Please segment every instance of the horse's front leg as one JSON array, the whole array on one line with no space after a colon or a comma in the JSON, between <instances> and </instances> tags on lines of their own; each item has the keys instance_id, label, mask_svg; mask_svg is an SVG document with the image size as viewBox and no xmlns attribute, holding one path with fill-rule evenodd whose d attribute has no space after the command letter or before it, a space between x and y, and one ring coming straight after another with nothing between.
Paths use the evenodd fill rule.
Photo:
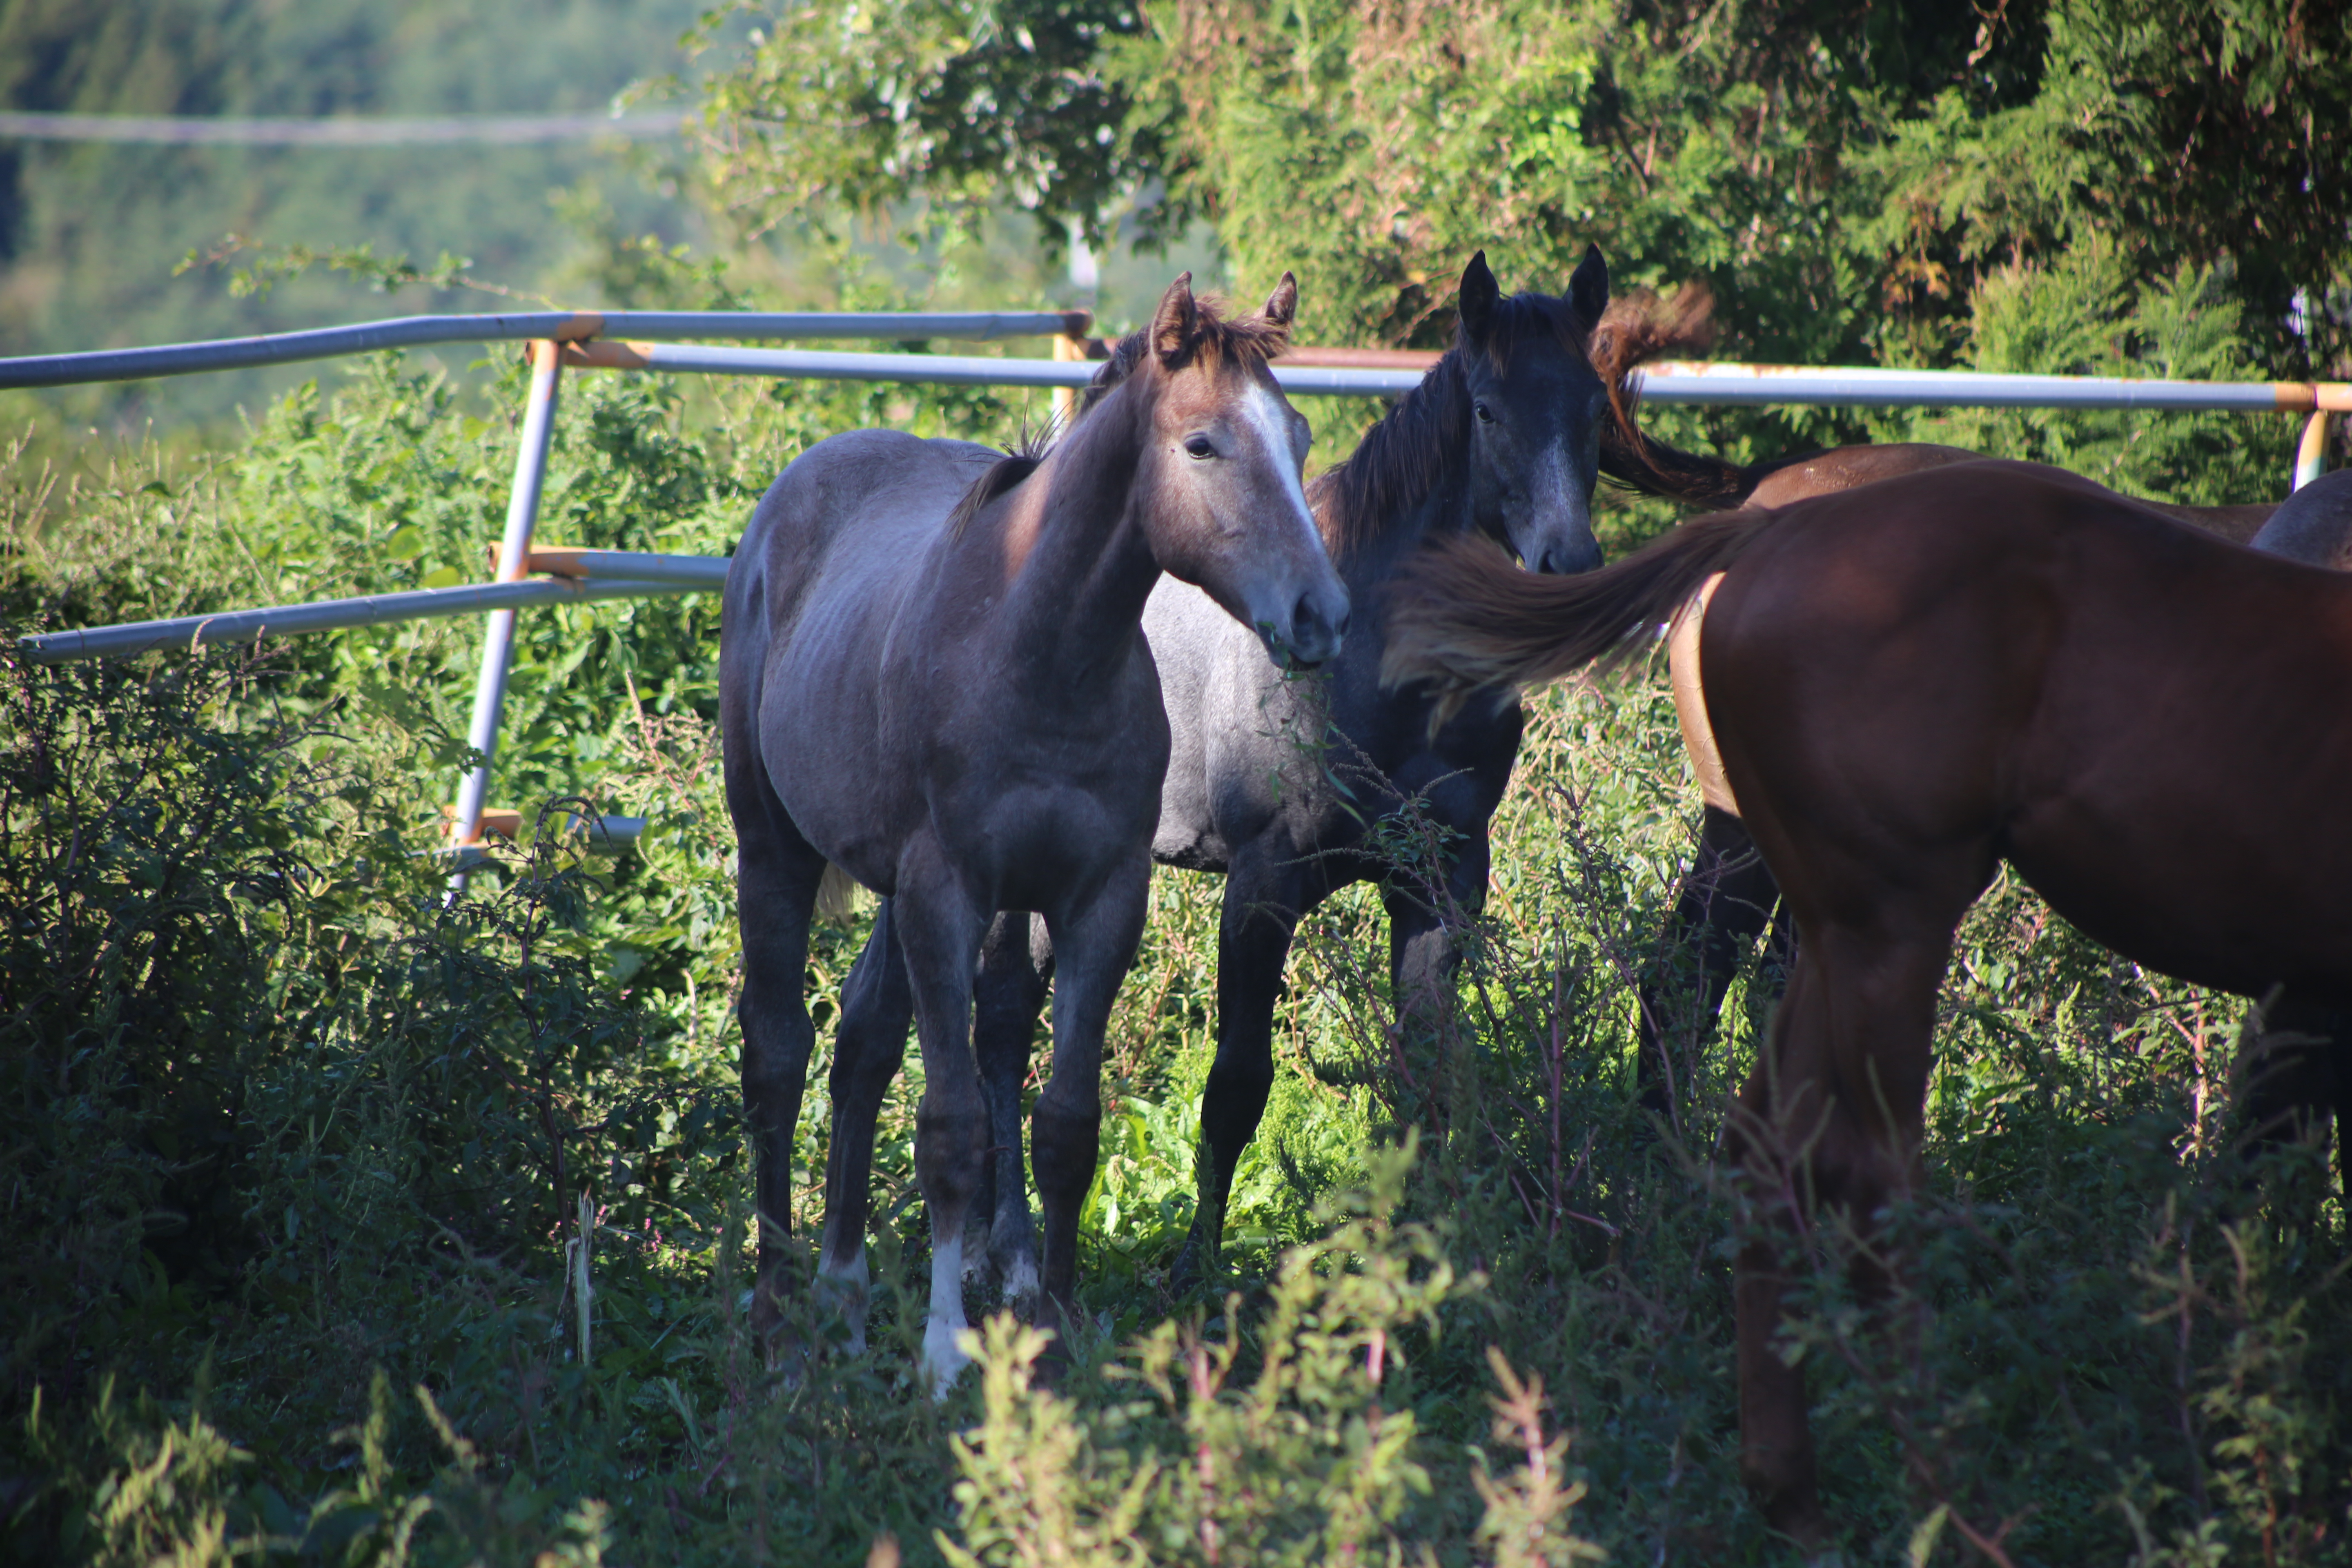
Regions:
<instances>
[{"instance_id":1,"label":"horse's front leg","mask_svg":"<svg viewBox=\"0 0 2352 1568\"><path fill-rule=\"evenodd\" d=\"M1031 1156L1043 1214L1042 1312L1057 1318L1066 1346L1077 1318L1075 1290L1077 1235L1081 1208L1094 1178L1099 1153L1100 1072L1105 1034L1118 988L1132 963L1148 911L1150 861L1140 852L1115 869L1092 896L1050 917L1054 976L1053 1070L1032 1111Z\"/></svg>"},{"instance_id":2,"label":"horse's front leg","mask_svg":"<svg viewBox=\"0 0 2352 1568\"><path fill-rule=\"evenodd\" d=\"M819 1289L832 1297L850 1326L849 1350L863 1352L869 1282L866 1251L875 1131L881 1103L901 1064L913 1001L897 935L893 900L881 901L868 939L844 987L830 1085L834 1122L828 1154L824 1227L819 1264Z\"/></svg>"},{"instance_id":3,"label":"horse's front leg","mask_svg":"<svg viewBox=\"0 0 2352 1568\"><path fill-rule=\"evenodd\" d=\"M920 840L901 858L893 914L909 981L926 1081L917 1117L916 1168L931 1226L932 1248L929 1309L924 1336L924 1367L933 1393L941 1396L970 1360L956 1342L968 1327L962 1305L962 1250L967 1215L981 1185L989 1122L971 1044L973 975L991 913L973 899L935 846Z\"/></svg>"},{"instance_id":4,"label":"horse's front leg","mask_svg":"<svg viewBox=\"0 0 2352 1568\"><path fill-rule=\"evenodd\" d=\"M1017 910L998 914L983 946L976 987L975 1056L990 1118L991 1145L982 1189L968 1232L966 1267L977 1266L982 1257L994 1268L1005 1301L1024 1317L1033 1314L1040 1279L1035 1232L1032 1224L1023 1158L1022 1092L1037 1018L1048 994L1054 971L1054 950L1045 920Z\"/></svg>"},{"instance_id":5,"label":"horse's front leg","mask_svg":"<svg viewBox=\"0 0 2352 1568\"><path fill-rule=\"evenodd\" d=\"M1390 922L1391 993L1400 1025L1422 1030L1437 1029L1444 1016L1460 960L1459 934L1484 907L1491 855L1484 819L1449 847L1442 879L1434 886L1390 886L1383 894Z\"/></svg>"},{"instance_id":6,"label":"horse's front leg","mask_svg":"<svg viewBox=\"0 0 2352 1568\"><path fill-rule=\"evenodd\" d=\"M1286 959L1300 918L1328 891L1318 867L1307 866L1287 842L1268 837L1242 846L1230 863L1222 910L1218 960L1217 1049L1202 1093L1195 1217L1171 1274L1171 1285L1181 1292L1205 1279L1218 1264L1226 1205L1236 1163L1261 1121L1273 1081L1271 1032Z\"/></svg>"}]
</instances>

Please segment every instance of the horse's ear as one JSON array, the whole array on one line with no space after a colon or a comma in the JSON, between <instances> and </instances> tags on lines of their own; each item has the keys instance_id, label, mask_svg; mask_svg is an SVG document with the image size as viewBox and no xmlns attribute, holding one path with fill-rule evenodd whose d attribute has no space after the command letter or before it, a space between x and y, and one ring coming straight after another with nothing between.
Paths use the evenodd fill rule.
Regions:
<instances>
[{"instance_id":1,"label":"horse's ear","mask_svg":"<svg viewBox=\"0 0 2352 1568\"><path fill-rule=\"evenodd\" d=\"M1192 275L1188 269L1175 279L1160 302L1150 331L1150 346L1167 369L1178 369L1190 355L1199 338L1199 315L1192 289Z\"/></svg>"},{"instance_id":2,"label":"horse's ear","mask_svg":"<svg viewBox=\"0 0 2352 1568\"><path fill-rule=\"evenodd\" d=\"M1264 306L1263 316L1271 324L1287 332L1295 319L1297 296L1297 288L1294 274L1286 269Z\"/></svg>"},{"instance_id":3,"label":"horse's ear","mask_svg":"<svg viewBox=\"0 0 2352 1568\"><path fill-rule=\"evenodd\" d=\"M1481 249L1475 254L1466 267L1460 282L1458 307L1462 328L1468 340L1475 343L1484 342L1492 326L1495 309L1500 299L1499 286Z\"/></svg>"},{"instance_id":4,"label":"horse's ear","mask_svg":"<svg viewBox=\"0 0 2352 1568\"><path fill-rule=\"evenodd\" d=\"M1588 245L1588 250L1572 275L1569 284L1568 297L1580 324L1588 334L1598 325L1608 307L1610 296L1608 271L1602 254L1597 245Z\"/></svg>"}]
</instances>

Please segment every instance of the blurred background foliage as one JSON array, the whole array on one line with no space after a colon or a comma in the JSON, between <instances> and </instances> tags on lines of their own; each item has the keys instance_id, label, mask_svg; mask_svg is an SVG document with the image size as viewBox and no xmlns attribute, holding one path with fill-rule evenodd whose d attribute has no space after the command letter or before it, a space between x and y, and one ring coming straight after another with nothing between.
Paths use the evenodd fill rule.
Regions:
<instances>
[{"instance_id":1,"label":"blurred background foliage","mask_svg":"<svg viewBox=\"0 0 2352 1568\"><path fill-rule=\"evenodd\" d=\"M0 140L0 353L50 353L260 332L410 310L499 309L505 300L470 289L415 291L399 308L325 279L298 279L267 295L232 296L213 268L173 276L184 256L211 254L234 234L262 245L371 246L380 257L470 258L483 279L535 293L560 282L577 242L549 204L559 188L609 205L618 233L661 232L674 243L701 235L690 204L633 174L633 154L596 144L351 148L110 144ZM389 5L331 0L258 5L250 0L8 0L0 8L0 103L12 110L135 115L301 116L600 112L632 81L660 68L698 12L693 0L528 0L490 7L424 0ZM82 394L73 408L136 426L150 414L167 424L219 423L303 379L299 373L233 374Z\"/></svg>"}]
</instances>

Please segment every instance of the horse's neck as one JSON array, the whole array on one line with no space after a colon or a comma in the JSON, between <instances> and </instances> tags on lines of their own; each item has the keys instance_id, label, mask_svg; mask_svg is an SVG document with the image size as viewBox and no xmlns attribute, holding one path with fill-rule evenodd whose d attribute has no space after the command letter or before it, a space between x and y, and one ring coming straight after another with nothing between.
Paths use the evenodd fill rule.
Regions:
<instances>
[{"instance_id":1,"label":"horse's neck","mask_svg":"<svg viewBox=\"0 0 2352 1568\"><path fill-rule=\"evenodd\" d=\"M1352 595L1359 597L1391 579L1429 542L1471 531L1475 526L1467 464L1455 461L1411 503L1387 505L1372 517L1342 519L1326 536L1339 539L1341 546L1333 552L1334 564ZM1334 493L1332 505L1342 499Z\"/></svg>"},{"instance_id":2,"label":"horse's neck","mask_svg":"<svg viewBox=\"0 0 2352 1568\"><path fill-rule=\"evenodd\" d=\"M1046 651L1072 675L1083 674L1083 667L1117 662L1139 626L1143 607L1160 573L1147 534L1136 482L1146 421L1120 396L1095 409L1046 458L1003 508L1002 536L1010 574L1005 607L1012 633L1029 647Z\"/></svg>"}]
</instances>

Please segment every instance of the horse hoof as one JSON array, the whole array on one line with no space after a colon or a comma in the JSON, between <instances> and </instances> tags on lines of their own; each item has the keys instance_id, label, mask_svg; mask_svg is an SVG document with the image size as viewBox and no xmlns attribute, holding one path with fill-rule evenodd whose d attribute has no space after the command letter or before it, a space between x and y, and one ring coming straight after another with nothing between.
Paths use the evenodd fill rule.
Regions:
<instances>
[{"instance_id":1,"label":"horse hoof","mask_svg":"<svg viewBox=\"0 0 2352 1568\"><path fill-rule=\"evenodd\" d=\"M1041 1298L1040 1275L1034 1258L1024 1253L1006 1260L1002 1267L1001 1298L1003 1304L1024 1321L1034 1321Z\"/></svg>"},{"instance_id":2,"label":"horse hoof","mask_svg":"<svg viewBox=\"0 0 2352 1568\"><path fill-rule=\"evenodd\" d=\"M1169 1286L1171 1294L1180 1297L1191 1295L1208 1283L1217 1261L1217 1250L1202 1244L1198 1236L1189 1236L1171 1269Z\"/></svg>"},{"instance_id":3,"label":"horse hoof","mask_svg":"<svg viewBox=\"0 0 2352 1568\"><path fill-rule=\"evenodd\" d=\"M933 1320L927 1323L924 1336L923 1373L928 1389L935 1402L944 1401L952 1389L957 1378L971 1361L955 1342L963 1326Z\"/></svg>"}]
</instances>

